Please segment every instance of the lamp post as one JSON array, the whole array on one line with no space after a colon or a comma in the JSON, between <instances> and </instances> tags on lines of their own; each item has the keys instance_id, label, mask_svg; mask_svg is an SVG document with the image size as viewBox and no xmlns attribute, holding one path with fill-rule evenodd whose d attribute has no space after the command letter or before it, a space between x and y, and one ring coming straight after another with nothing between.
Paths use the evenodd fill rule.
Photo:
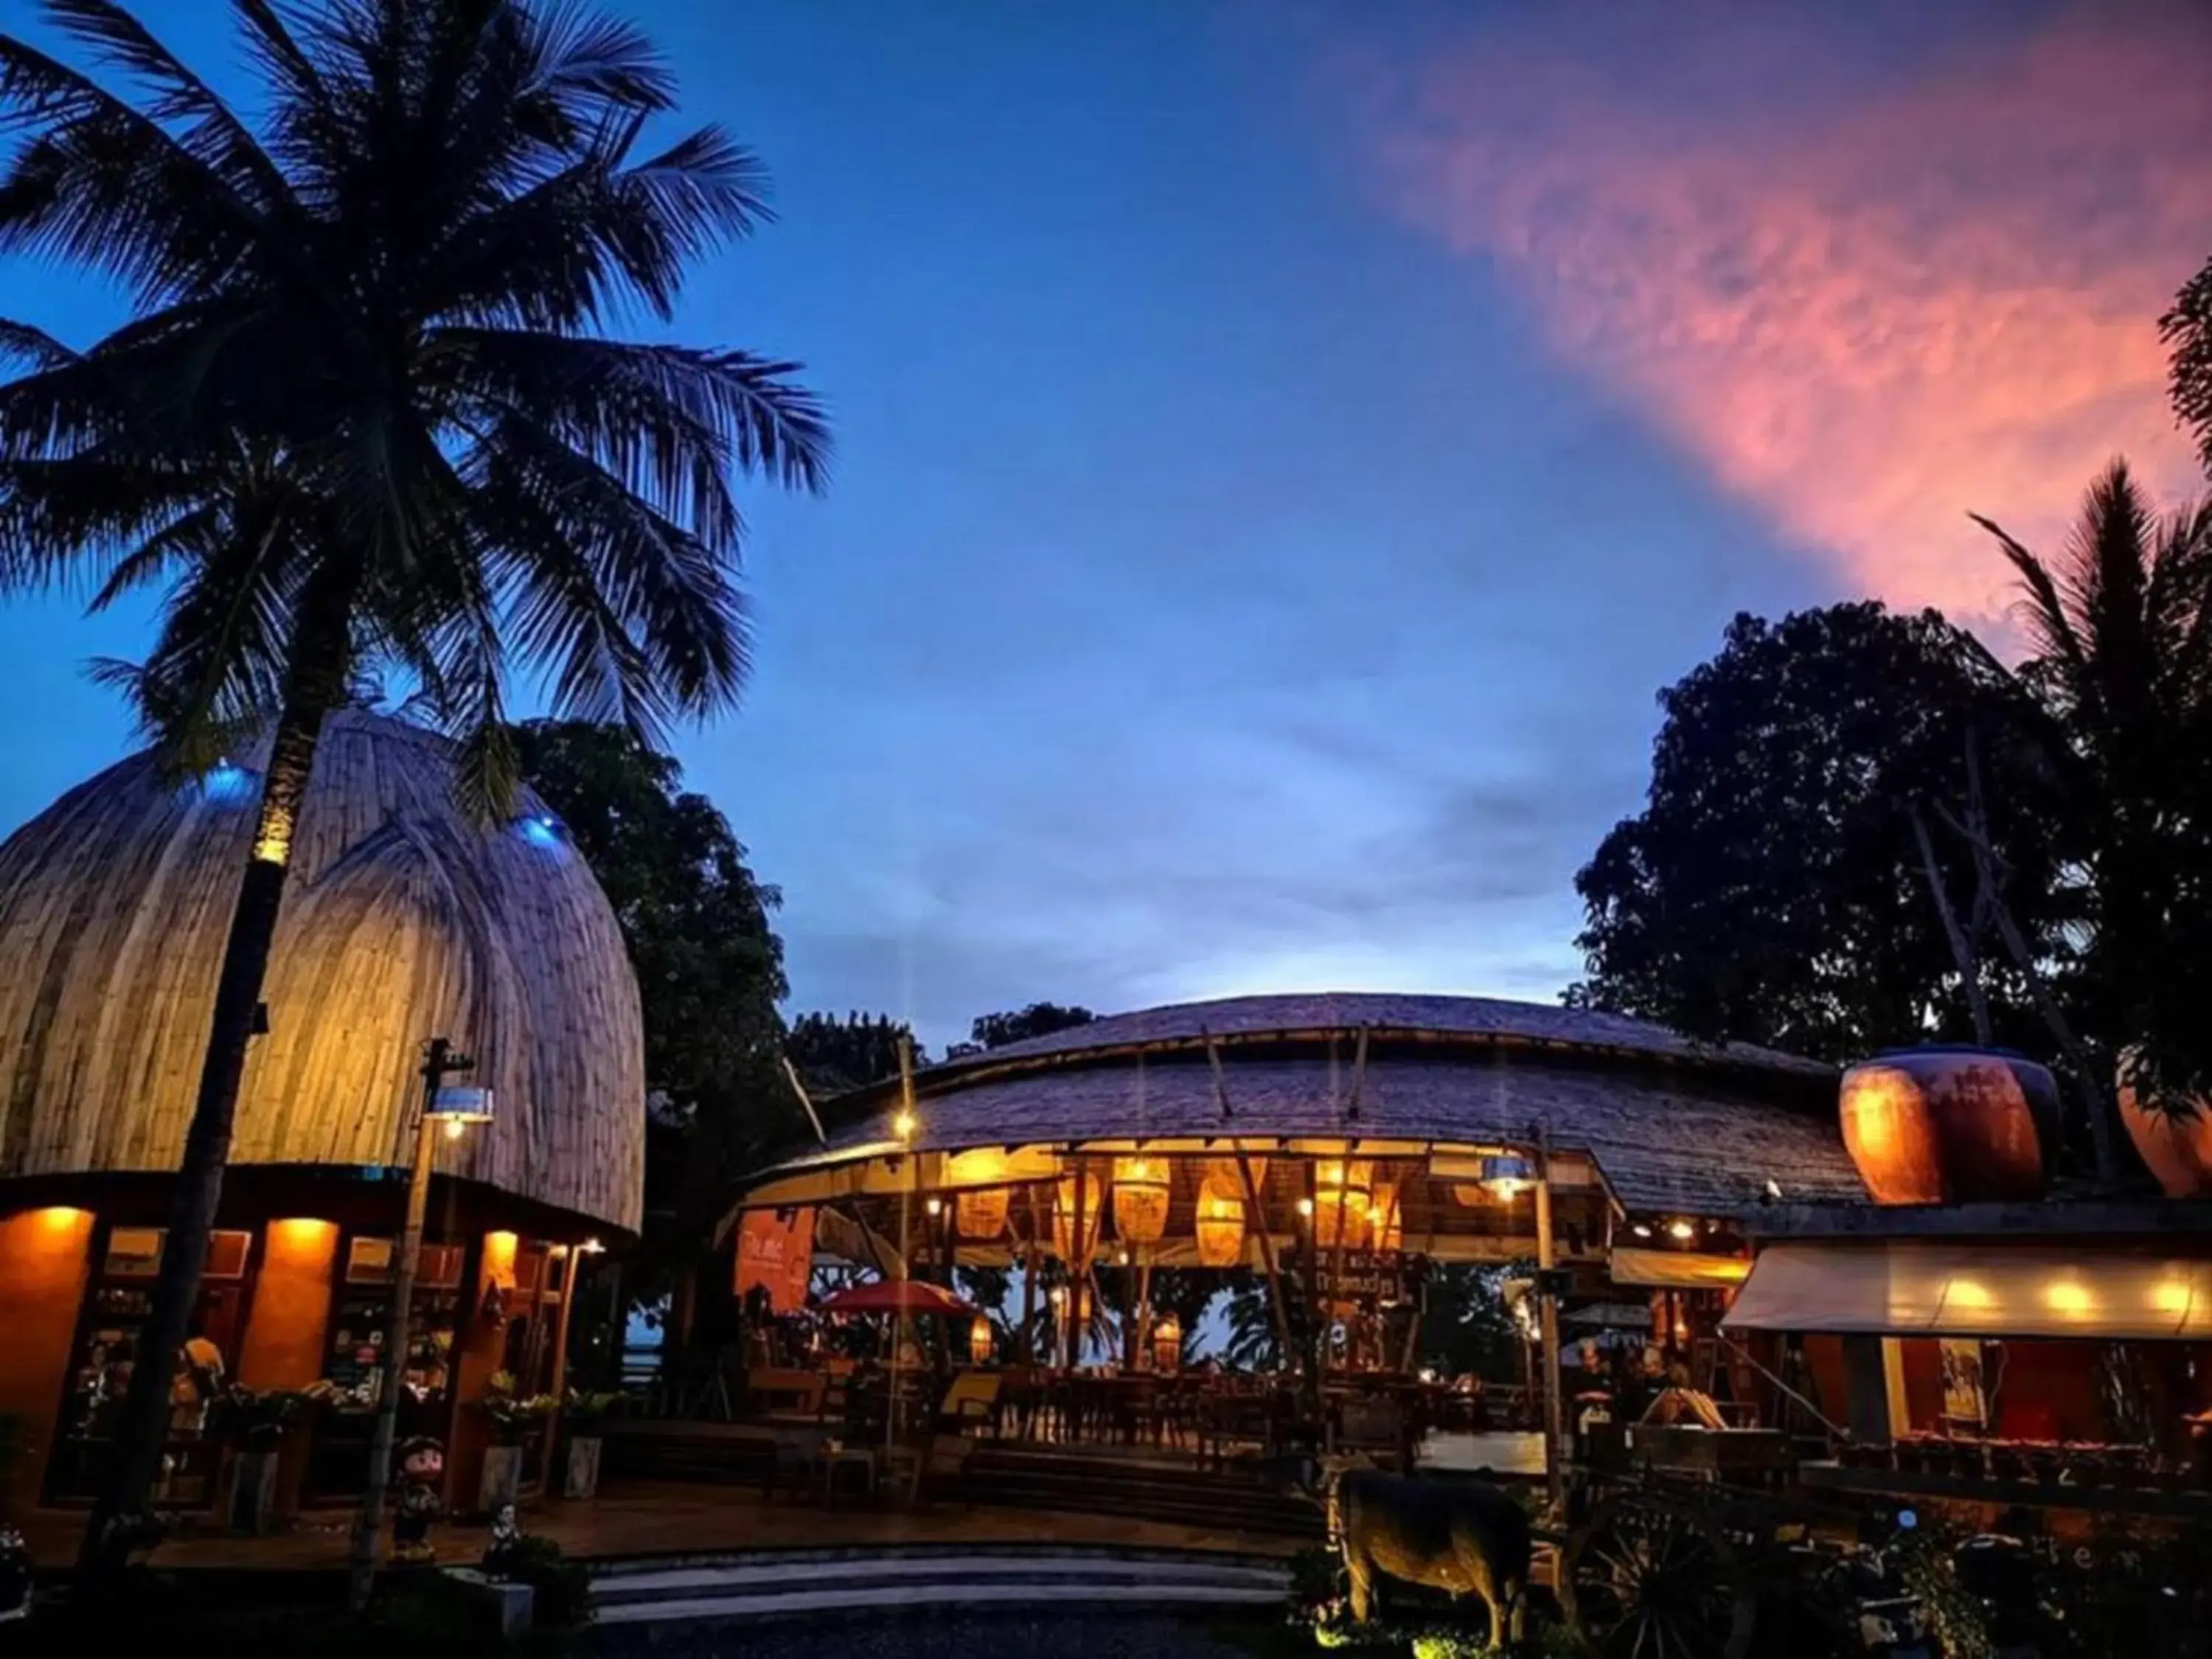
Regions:
<instances>
[{"instance_id":1,"label":"lamp post","mask_svg":"<svg viewBox=\"0 0 2212 1659\"><path fill-rule=\"evenodd\" d=\"M911 1196L916 1178L912 1142L919 1123L915 1113L911 1042L902 1033L898 1052L902 1101L892 1126L903 1150L906 1169L900 1193L899 1280L902 1284L911 1278L909 1224ZM886 1455L888 1460L895 1443L902 1362L910 1326L910 1315L902 1300L895 1319L889 1394L886 1403Z\"/></svg>"},{"instance_id":2,"label":"lamp post","mask_svg":"<svg viewBox=\"0 0 2212 1659\"><path fill-rule=\"evenodd\" d=\"M445 1079L474 1069L474 1059L455 1053L446 1038L437 1036L426 1045L420 1104L411 1121L411 1164L404 1227L394 1277L394 1303L388 1340L380 1365L376 1420L371 1444L367 1481L352 1539L349 1601L356 1613L368 1604L376 1568L395 1437L398 1405L411 1334L411 1301L418 1266L436 1138L432 1127L441 1127L446 1136L457 1139L471 1124L490 1121L493 1100L489 1089L446 1087Z\"/></svg>"}]
</instances>

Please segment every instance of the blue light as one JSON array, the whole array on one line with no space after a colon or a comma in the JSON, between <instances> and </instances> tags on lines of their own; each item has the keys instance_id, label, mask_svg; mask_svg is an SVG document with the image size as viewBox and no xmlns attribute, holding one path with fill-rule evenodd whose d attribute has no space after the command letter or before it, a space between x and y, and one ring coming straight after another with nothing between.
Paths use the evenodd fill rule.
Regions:
<instances>
[{"instance_id":1,"label":"blue light","mask_svg":"<svg viewBox=\"0 0 2212 1659\"><path fill-rule=\"evenodd\" d=\"M562 827L559 819L550 813L526 815L520 821L520 829L525 838L535 845L549 847L560 845L563 840Z\"/></svg>"},{"instance_id":2,"label":"blue light","mask_svg":"<svg viewBox=\"0 0 2212 1659\"><path fill-rule=\"evenodd\" d=\"M198 780L198 787L204 798L212 801L232 803L252 799L254 792L255 775L249 770L236 765L226 757L221 759Z\"/></svg>"}]
</instances>

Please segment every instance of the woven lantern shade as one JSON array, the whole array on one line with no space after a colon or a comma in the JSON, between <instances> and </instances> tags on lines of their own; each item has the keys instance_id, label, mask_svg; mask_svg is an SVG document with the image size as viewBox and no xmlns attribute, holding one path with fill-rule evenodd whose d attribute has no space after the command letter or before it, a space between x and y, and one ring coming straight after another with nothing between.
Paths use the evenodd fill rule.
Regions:
<instances>
[{"instance_id":1,"label":"woven lantern shade","mask_svg":"<svg viewBox=\"0 0 2212 1659\"><path fill-rule=\"evenodd\" d=\"M971 1361L979 1365L988 1362L994 1353L994 1340L992 1328L988 1316L979 1314L972 1322L969 1334L969 1351Z\"/></svg>"},{"instance_id":2,"label":"woven lantern shade","mask_svg":"<svg viewBox=\"0 0 2212 1659\"><path fill-rule=\"evenodd\" d=\"M1196 1206L1195 1237L1200 1262L1208 1267L1228 1267L1238 1265L1243 1259L1245 1238L1245 1206L1240 1182L1232 1175L1229 1179L1237 1183L1230 1186L1217 1171L1201 1183Z\"/></svg>"},{"instance_id":3,"label":"woven lantern shade","mask_svg":"<svg viewBox=\"0 0 2212 1659\"><path fill-rule=\"evenodd\" d=\"M1379 1252L1397 1252L1403 1249L1403 1224L1401 1184L1397 1182L1378 1182L1374 1187L1369 1212L1370 1248Z\"/></svg>"},{"instance_id":4,"label":"woven lantern shade","mask_svg":"<svg viewBox=\"0 0 2212 1659\"><path fill-rule=\"evenodd\" d=\"M1161 1373L1171 1373L1179 1370L1181 1359L1182 1328L1176 1315L1170 1311L1152 1328L1154 1369Z\"/></svg>"},{"instance_id":5,"label":"woven lantern shade","mask_svg":"<svg viewBox=\"0 0 2212 1659\"><path fill-rule=\"evenodd\" d=\"M961 1238L988 1242L1000 1237L1006 1231L1009 1209L1010 1191L1005 1188L994 1188L960 1193L956 1200L956 1224Z\"/></svg>"},{"instance_id":6,"label":"woven lantern shade","mask_svg":"<svg viewBox=\"0 0 2212 1659\"><path fill-rule=\"evenodd\" d=\"M1139 1156L1115 1159L1113 1200L1116 1233L1124 1243L1156 1243L1166 1234L1170 1197L1170 1165L1164 1158Z\"/></svg>"},{"instance_id":7,"label":"woven lantern shade","mask_svg":"<svg viewBox=\"0 0 2212 1659\"><path fill-rule=\"evenodd\" d=\"M1087 1261L1095 1252L1101 1229L1101 1213L1105 1196L1105 1184L1096 1174L1065 1175L1056 1184L1053 1224L1055 1255L1065 1263ZM1082 1188L1083 1232L1079 1250L1074 1233L1079 1179Z\"/></svg>"},{"instance_id":8,"label":"woven lantern shade","mask_svg":"<svg viewBox=\"0 0 2212 1659\"><path fill-rule=\"evenodd\" d=\"M961 1152L946 1158L944 1168L944 1183L957 1190L955 1204L955 1223L958 1237L980 1242L999 1239L1006 1231L1012 1189L999 1183L1008 1175L1008 1158L1003 1148L986 1147Z\"/></svg>"},{"instance_id":9,"label":"woven lantern shade","mask_svg":"<svg viewBox=\"0 0 2212 1659\"><path fill-rule=\"evenodd\" d=\"M1220 1182L1225 1190L1241 1194L1244 1189L1240 1165L1249 1168L1254 1188L1264 1195L1270 1159L1263 1156L1249 1156L1241 1159L1231 1158L1209 1159L1203 1167L1205 1180Z\"/></svg>"},{"instance_id":10,"label":"woven lantern shade","mask_svg":"<svg viewBox=\"0 0 2212 1659\"><path fill-rule=\"evenodd\" d=\"M1316 1164L1315 1222L1316 1240L1323 1249L1356 1243L1365 1231L1372 1194L1372 1164L1370 1160L1322 1158Z\"/></svg>"}]
</instances>

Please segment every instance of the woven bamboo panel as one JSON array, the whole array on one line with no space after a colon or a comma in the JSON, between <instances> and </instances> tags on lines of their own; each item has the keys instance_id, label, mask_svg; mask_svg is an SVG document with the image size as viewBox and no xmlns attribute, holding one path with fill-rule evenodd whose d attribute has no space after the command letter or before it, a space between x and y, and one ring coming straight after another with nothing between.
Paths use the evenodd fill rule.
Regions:
<instances>
[{"instance_id":1,"label":"woven bamboo panel","mask_svg":"<svg viewBox=\"0 0 2212 1659\"><path fill-rule=\"evenodd\" d=\"M270 1030L252 1045L235 1130L234 1163L358 1164L404 1163L402 1108L413 1098L422 1042L442 1034L479 1062L469 1080L495 1090L496 1121L439 1151L440 1169L629 1230L637 1227L641 1203L644 1092L638 994L614 915L580 856L562 836L532 823L544 809L526 796L519 821L487 829L472 825L452 799L445 740L390 718L349 710L327 723L304 811L264 994ZM174 1168L193 1101L229 914L250 840L259 781L245 771L179 787L142 754L77 787L0 846L0 1176Z\"/></svg>"}]
</instances>

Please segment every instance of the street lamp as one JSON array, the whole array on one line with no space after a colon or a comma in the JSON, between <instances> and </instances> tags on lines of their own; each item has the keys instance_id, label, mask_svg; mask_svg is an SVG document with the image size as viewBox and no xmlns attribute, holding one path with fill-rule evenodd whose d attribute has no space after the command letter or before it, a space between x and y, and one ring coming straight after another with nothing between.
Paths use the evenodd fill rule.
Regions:
<instances>
[{"instance_id":1,"label":"street lamp","mask_svg":"<svg viewBox=\"0 0 2212 1659\"><path fill-rule=\"evenodd\" d=\"M390 1337L382 1357L375 1421L367 1481L353 1535L349 1599L356 1613L366 1606L373 1585L390 1474L398 1401L411 1334L412 1294L417 1273L435 1143L431 1127L442 1124L447 1139L457 1139L471 1127L493 1121L493 1094L489 1087L447 1085L447 1078L474 1070L474 1058L454 1052L447 1038L438 1036L426 1045L419 1106L410 1122L410 1166L404 1227L395 1273Z\"/></svg>"}]
</instances>

